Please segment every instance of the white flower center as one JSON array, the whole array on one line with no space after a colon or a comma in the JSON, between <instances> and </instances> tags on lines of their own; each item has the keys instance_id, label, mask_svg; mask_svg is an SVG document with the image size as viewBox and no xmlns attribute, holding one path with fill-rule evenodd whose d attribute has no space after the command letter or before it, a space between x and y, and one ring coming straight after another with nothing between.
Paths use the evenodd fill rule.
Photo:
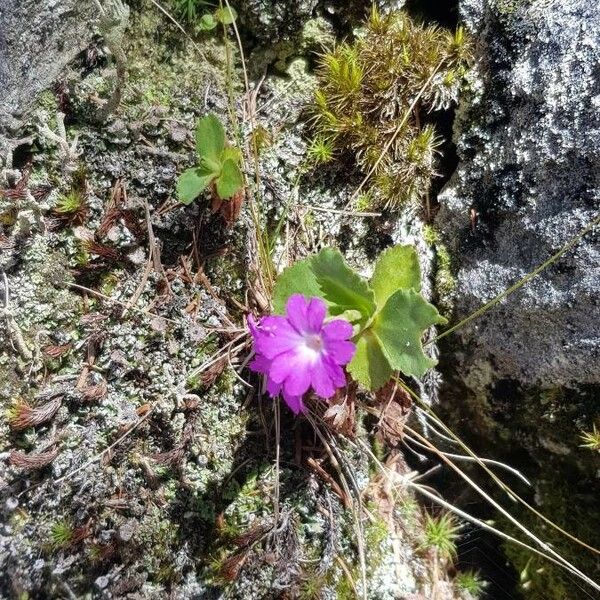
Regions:
<instances>
[{"instance_id":1,"label":"white flower center","mask_svg":"<svg viewBox=\"0 0 600 600\"><path fill-rule=\"evenodd\" d=\"M307 349L314 353L315 357L322 352L323 348L323 341L320 335L313 334L305 337L304 343Z\"/></svg>"}]
</instances>

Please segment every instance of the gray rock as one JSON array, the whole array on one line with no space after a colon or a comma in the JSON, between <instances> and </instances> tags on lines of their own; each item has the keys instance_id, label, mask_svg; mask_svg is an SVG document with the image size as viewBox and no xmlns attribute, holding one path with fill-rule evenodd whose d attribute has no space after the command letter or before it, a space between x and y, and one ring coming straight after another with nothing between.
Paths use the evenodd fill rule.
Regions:
<instances>
[{"instance_id":1,"label":"gray rock","mask_svg":"<svg viewBox=\"0 0 600 600\"><path fill-rule=\"evenodd\" d=\"M15 129L34 103L39 93L49 87L56 81L67 64L88 45L92 32L92 22L97 16L97 9L92 0L3 0L0 7L0 99L0 128Z\"/></svg>"},{"instance_id":2,"label":"gray rock","mask_svg":"<svg viewBox=\"0 0 600 600\"><path fill-rule=\"evenodd\" d=\"M298 32L309 18L310 19L317 4L317 0L298 0L294 2L281 2L277 0L241 0L236 6L244 32L253 34L259 45L268 45L291 36Z\"/></svg>"},{"instance_id":3,"label":"gray rock","mask_svg":"<svg viewBox=\"0 0 600 600\"><path fill-rule=\"evenodd\" d=\"M455 304L457 320L471 313L545 261L597 215L600 203L600 12L587 0L497 2L474 0L461 1L461 14L476 37L478 62L471 98L463 102L456 124L456 139L460 160L459 168L441 195L441 208L437 220L458 264ZM459 332L464 346L455 358L459 370L479 373L469 384L474 387L498 378L511 378L527 384L563 385L600 382L600 293L600 250L597 233L589 235L550 268L498 306Z\"/></svg>"}]
</instances>

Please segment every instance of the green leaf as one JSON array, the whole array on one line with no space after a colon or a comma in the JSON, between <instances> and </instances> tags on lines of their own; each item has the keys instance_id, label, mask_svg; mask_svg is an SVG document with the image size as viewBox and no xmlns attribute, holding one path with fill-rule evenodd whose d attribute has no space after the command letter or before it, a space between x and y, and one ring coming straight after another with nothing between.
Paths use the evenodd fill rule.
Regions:
<instances>
[{"instance_id":1,"label":"green leaf","mask_svg":"<svg viewBox=\"0 0 600 600\"><path fill-rule=\"evenodd\" d=\"M221 155L225 147L226 138L223 126L217 117L212 113L198 120L196 131L196 148L199 156L207 160L217 163L221 163Z\"/></svg>"},{"instance_id":2,"label":"green leaf","mask_svg":"<svg viewBox=\"0 0 600 600\"><path fill-rule=\"evenodd\" d=\"M217 195L222 199L226 199L230 198L243 187L244 182L242 173L238 165L232 159L228 159L223 162L221 173L216 182Z\"/></svg>"},{"instance_id":3,"label":"green leaf","mask_svg":"<svg viewBox=\"0 0 600 600\"><path fill-rule=\"evenodd\" d=\"M222 163L205 157L201 157L199 161L199 167L205 171L213 174L215 178L221 174L222 168Z\"/></svg>"},{"instance_id":4,"label":"green leaf","mask_svg":"<svg viewBox=\"0 0 600 600\"><path fill-rule=\"evenodd\" d=\"M446 322L434 306L428 303L418 292L411 290L400 290L391 295L382 310L378 313L373 324L370 329L380 342L382 352L394 370L399 370L408 375L420 377L430 368L435 365L436 361L427 357L423 351L421 340L424 331L430 326L437 323L442 324Z\"/></svg>"},{"instance_id":5,"label":"green leaf","mask_svg":"<svg viewBox=\"0 0 600 600\"><path fill-rule=\"evenodd\" d=\"M330 311L332 315L338 315L348 310L358 310L366 321L375 311L374 294L365 280L346 265L341 254L337 249L325 248L310 260L311 268L324 298L331 306Z\"/></svg>"},{"instance_id":6,"label":"green leaf","mask_svg":"<svg viewBox=\"0 0 600 600\"><path fill-rule=\"evenodd\" d=\"M225 25L229 25L235 22L237 18L237 12L233 8L229 7L224 7L216 10L214 14L215 19Z\"/></svg>"},{"instance_id":7,"label":"green leaf","mask_svg":"<svg viewBox=\"0 0 600 600\"><path fill-rule=\"evenodd\" d=\"M360 336L357 341L355 355L347 367L348 371L355 380L371 391L375 391L380 388L391 378L393 371L386 358L383 354L378 340L368 328Z\"/></svg>"},{"instance_id":8,"label":"green leaf","mask_svg":"<svg viewBox=\"0 0 600 600\"><path fill-rule=\"evenodd\" d=\"M223 151L221 155L221 162L225 162L226 160L230 159L239 164L240 160L241 162L242 155L239 149L235 147L231 146L226 146Z\"/></svg>"},{"instance_id":9,"label":"green leaf","mask_svg":"<svg viewBox=\"0 0 600 600\"><path fill-rule=\"evenodd\" d=\"M376 262L374 273L369 284L374 292L378 308L383 308L388 298L400 289L413 289L419 293L421 287L420 268L417 254L414 247L409 245L399 245L390 248L381 253Z\"/></svg>"},{"instance_id":10,"label":"green leaf","mask_svg":"<svg viewBox=\"0 0 600 600\"><path fill-rule=\"evenodd\" d=\"M199 29L203 31L208 31L212 30L217 27L218 22L214 15L209 13L205 13L201 18L199 22Z\"/></svg>"},{"instance_id":11,"label":"green leaf","mask_svg":"<svg viewBox=\"0 0 600 600\"><path fill-rule=\"evenodd\" d=\"M292 266L285 269L277 279L274 289L273 302L274 312L277 314L284 314L287 301L290 296L296 293L300 293L307 297L321 297L322 294L310 264L310 259L306 259L296 263Z\"/></svg>"},{"instance_id":12,"label":"green leaf","mask_svg":"<svg viewBox=\"0 0 600 600\"><path fill-rule=\"evenodd\" d=\"M189 204L200 195L200 194L211 182L214 178L214 173L200 167L196 167L185 170L179 177L177 183L177 194L179 201L185 204Z\"/></svg>"}]
</instances>

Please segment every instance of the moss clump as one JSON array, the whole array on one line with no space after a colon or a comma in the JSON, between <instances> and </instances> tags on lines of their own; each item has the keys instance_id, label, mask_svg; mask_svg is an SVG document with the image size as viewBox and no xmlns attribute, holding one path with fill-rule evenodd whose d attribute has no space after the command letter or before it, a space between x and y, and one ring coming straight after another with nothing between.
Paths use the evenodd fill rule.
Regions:
<instances>
[{"instance_id":1,"label":"moss clump","mask_svg":"<svg viewBox=\"0 0 600 600\"><path fill-rule=\"evenodd\" d=\"M469 571L465 571L457 574L454 580L454 585L458 591L468 595L469 598L479 598L484 592L486 586L486 582L482 580L477 572Z\"/></svg>"},{"instance_id":2,"label":"moss clump","mask_svg":"<svg viewBox=\"0 0 600 600\"><path fill-rule=\"evenodd\" d=\"M436 259L434 281L434 288L437 296L436 303L442 315L447 317L451 316L454 300L454 296L457 284L454 274L452 258L447 246L442 242L438 233L432 225L425 225L423 229L423 237L428 245L435 249L436 255Z\"/></svg>"},{"instance_id":3,"label":"moss clump","mask_svg":"<svg viewBox=\"0 0 600 600\"><path fill-rule=\"evenodd\" d=\"M363 31L353 43L343 43L321 56L317 73L319 86L315 93L313 112L317 139L325 140L342 154L350 152L365 173L372 172L372 202L377 205L391 207L422 201L428 193L431 178L435 175L435 160L440 140L433 125L423 123L431 110L447 109L457 99L471 56L470 43L461 27L454 33L437 27L420 25L400 10L385 16L373 9Z\"/></svg>"},{"instance_id":4,"label":"moss clump","mask_svg":"<svg viewBox=\"0 0 600 600\"><path fill-rule=\"evenodd\" d=\"M425 533L424 547L434 551L441 559L451 560L455 559L457 555L456 541L459 536L459 525L454 517L447 513L435 518L426 514L425 528L424 535Z\"/></svg>"}]
</instances>

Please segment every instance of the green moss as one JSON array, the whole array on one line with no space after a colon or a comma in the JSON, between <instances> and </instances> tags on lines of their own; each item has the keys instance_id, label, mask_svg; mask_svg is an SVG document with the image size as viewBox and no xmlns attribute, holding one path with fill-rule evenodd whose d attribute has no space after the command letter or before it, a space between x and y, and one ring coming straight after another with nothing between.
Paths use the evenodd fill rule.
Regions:
<instances>
[{"instance_id":1,"label":"green moss","mask_svg":"<svg viewBox=\"0 0 600 600\"><path fill-rule=\"evenodd\" d=\"M493 5L496 12L500 17L506 19L514 16L520 8L528 6L534 0L495 0L494 5Z\"/></svg>"},{"instance_id":2,"label":"green moss","mask_svg":"<svg viewBox=\"0 0 600 600\"><path fill-rule=\"evenodd\" d=\"M73 537L74 530L71 524L66 521L60 521L51 525L49 539L49 546L54 550L58 550L69 545Z\"/></svg>"},{"instance_id":3,"label":"green moss","mask_svg":"<svg viewBox=\"0 0 600 600\"><path fill-rule=\"evenodd\" d=\"M424 547L435 551L439 557L448 560L456 558L457 554L456 541L459 536L459 526L457 521L449 512L437 517L433 517L428 514L426 515L424 537Z\"/></svg>"},{"instance_id":4,"label":"green moss","mask_svg":"<svg viewBox=\"0 0 600 600\"><path fill-rule=\"evenodd\" d=\"M457 574L454 580L454 584L457 590L469 594L469 598L479 598L484 592L486 586L484 581L482 580L477 572L469 571L464 571Z\"/></svg>"},{"instance_id":5,"label":"green moss","mask_svg":"<svg viewBox=\"0 0 600 600\"><path fill-rule=\"evenodd\" d=\"M298 596L299 600L320 600L322 597L322 593L328 580L323 575L310 573L305 575L300 587Z\"/></svg>"},{"instance_id":6,"label":"green moss","mask_svg":"<svg viewBox=\"0 0 600 600\"><path fill-rule=\"evenodd\" d=\"M226 90L225 79L226 54L224 45L214 36L197 42L195 47L190 43L182 43L182 33L172 25L170 21L147 0L143 0L141 9L131 15L129 28L124 49L128 58L128 84L123 95L123 108L132 119L139 118L146 115L148 111L160 106L175 110L182 101L187 108L190 101L200 100L209 82L213 91ZM234 86L242 85L235 79Z\"/></svg>"},{"instance_id":7,"label":"green moss","mask_svg":"<svg viewBox=\"0 0 600 600\"><path fill-rule=\"evenodd\" d=\"M55 114L58 110L59 106L56 97L55 93L51 90L44 90L39 96L37 102L37 106L41 109L46 110L50 115Z\"/></svg>"},{"instance_id":8,"label":"green moss","mask_svg":"<svg viewBox=\"0 0 600 600\"><path fill-rule=\"evenodd\" d=\"M317 139L322 138L335 147L340 157L351 154L363 172L373 172L371 199L375 205L390 207L421 202L427 195L435 169L435 159L440 141L432 125L421 126L419 113L448 107L456 98L470 60L470 42L461 28L454 33L436 27L419 24L400 10L384 16L374 8L362 31L354 42L340 44L321 56L317 72L318 84L312 109ZM405 112L418 95L420 99L418 111Z\"/></svg>"},{"instance_id":9,"label":"green moss","mask_svg":"<svg viewBox=\"0 0 600 600\"><path fill-rule=\"evenodd\" d=\"M110 272L102 277L100 288L100 292L109 297L119 284L120 280L119 274L115 272Z\"/></svg>"},{"instance_id":10,"label":"green moss","mask_svg":"<svg viewBox=\"0 0 600 600\"><path fill-rule=\"evenodd\" d=\"M62 215L71 215L81 210L85 205L85 197L81 191L76 189L72 189L65 194L60 196L57 201L55 208L56 212Z\"/></svg>"},{"instance_id":11,"label":"green moss","mask_svg":"<svg viewBox=\"0 0 600 600\"><path fill-rule=\"evenodd\" d=\"M426 243L435 250L434 283L434 289L436 293L436 304L442 315L446 317L450 317L452 313L454 302L454 296L457 286L452 257L447 247L441 240L440 236L433 225L426 224L423 228L423 237Z\"/></svg>"}]
</instances>

